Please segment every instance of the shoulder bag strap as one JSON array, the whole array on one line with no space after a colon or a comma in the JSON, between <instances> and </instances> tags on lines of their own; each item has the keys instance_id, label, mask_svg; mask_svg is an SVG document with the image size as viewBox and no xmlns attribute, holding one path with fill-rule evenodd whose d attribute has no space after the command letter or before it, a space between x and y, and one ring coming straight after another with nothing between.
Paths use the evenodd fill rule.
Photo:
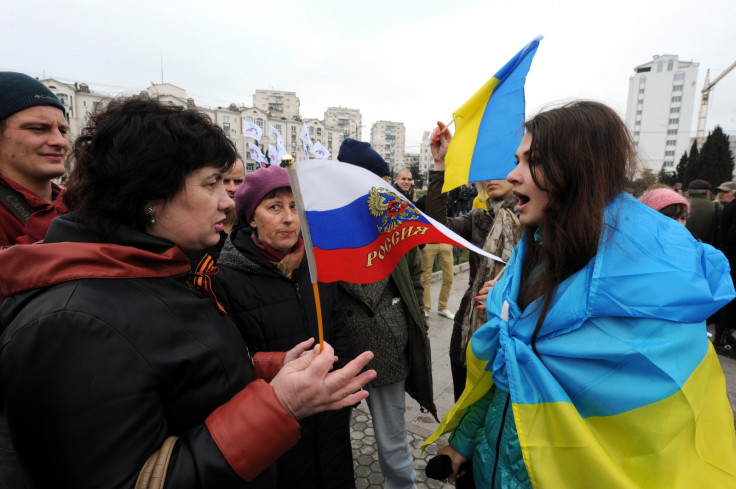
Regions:
<instances>
[{"instance_id":1,"label":"shoulder bag strap","mask_svg":"<svg viewBox=\"0 0 736 489\"><path fill-rule=\"evenodd\" d=\"M13 189L0 184L0 199L5 206L24 224L27 223L30 217L33 212L29 204L21 194Z\"/></svg>"}]
</instances>

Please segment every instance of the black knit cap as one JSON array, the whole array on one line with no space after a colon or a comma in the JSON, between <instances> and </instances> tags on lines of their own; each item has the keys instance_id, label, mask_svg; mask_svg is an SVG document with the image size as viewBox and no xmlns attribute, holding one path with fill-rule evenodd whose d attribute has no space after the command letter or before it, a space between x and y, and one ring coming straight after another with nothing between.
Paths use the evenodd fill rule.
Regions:
<instances>
[{"instance_id":1,"label":"black knit cap","mask_svg":"<svg viewBox=\"0 0 736 489\"><path fill-rule=\"evenodd\" d=\"M340 147L337 159L342 162L349 163L367 169L380 177L389 176L391 172L389 166L386 162L376 151L371 148L369 143L348 138L343 141Z\"/></svg>"},{"instance_id":2,"label":"black knit cap","mask_svg":"<svg viewBox=\"0 0 736 489\"><path fill-rule=\"evenodd\" d=\"M3 120L12 115L27 108L35 106L52 106L58 108L64 112L64 107L60 100L45 86L37 80L25 74L14 72L0 72L0 120Z\"/></svg>"}]
</instances>

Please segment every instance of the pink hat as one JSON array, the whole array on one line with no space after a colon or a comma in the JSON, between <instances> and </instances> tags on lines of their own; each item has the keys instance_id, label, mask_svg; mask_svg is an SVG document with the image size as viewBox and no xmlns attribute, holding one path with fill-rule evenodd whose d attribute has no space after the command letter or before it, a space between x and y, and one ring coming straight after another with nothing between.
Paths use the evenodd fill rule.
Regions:
<instances>
[{"instance_id":1,"label":"pink hat","mask_svg":"<svg viewBox=\"0 0 736 489\"><path fill-rule=\"evenodd\" d=\"M639 200L644 204L658 211L672 204L681 204L685 205L689 213L690 207L689 202L681 195L673 190L665 188L659 188L644 193Z\"/></svg>"}]
</instances>

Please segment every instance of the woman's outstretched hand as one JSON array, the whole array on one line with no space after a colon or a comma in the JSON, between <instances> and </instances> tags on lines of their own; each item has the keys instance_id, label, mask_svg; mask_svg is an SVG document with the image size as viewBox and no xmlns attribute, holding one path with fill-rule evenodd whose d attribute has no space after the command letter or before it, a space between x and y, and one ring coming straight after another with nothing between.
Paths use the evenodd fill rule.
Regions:
<instances>
[{"instance_id":1,"label":"woman's outstretched hand","mask_svg":"<svg viewBox=\"0 0 736 489\"><path fill-rule=\"evenodd\" d=\"M373 353L369 351L362 353L344 367L330 372L337 358L334 354L334 350L328 343L324 343L324 348L321 352L318 344L312 350L287 363L273 379L270 383L277 397L288 412L297 419L327 410L333 410L352 405L367 397L369 393L361 388L376 377L375 370L360 371L373 359ZM298 344L293 351L308 342Z\"/></svg>"}]
</instances>

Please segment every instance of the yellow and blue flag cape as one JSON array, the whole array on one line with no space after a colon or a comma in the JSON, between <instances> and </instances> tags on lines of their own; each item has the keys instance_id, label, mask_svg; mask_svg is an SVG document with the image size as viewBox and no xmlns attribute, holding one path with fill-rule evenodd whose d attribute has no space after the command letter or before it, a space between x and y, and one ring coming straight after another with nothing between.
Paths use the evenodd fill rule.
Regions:
<instances>
[{"instance_id":1,"label":"yellow and blue flag cape","mask_svg":"<svg viewBox=\"0 0 736 489\"><path fill-rule=\"evenodd\" d=\"M537 300L522 311L517 304L522 260L528 247L525 239L518 245L508 263L505 274L492 290L488 300L488 322L476 332L467 351L469 372L465 393L427 443L455 427L464 409L484 395L493 384L509 392L523 457L534 488L710 488L736 487L736 437L723 374L717 357L706 335L705 319L736 296L725 256L710 246L696 242L683 226L623 194L607 206L604 229L596 256L583 268L560 284L537 339L538 358L529 344L539 315Z\"/></svg>"},{"instance_id":2,"label":"yellow and blue flag cape","mask_svg":"<svg viewBox=\"0 0 736 489\"><path fill-rule=\"evenodd\" d=\"M514 154L523 136L522 125L525 119L524 83L533 58L542 37L538 36L527 45L509 61L464 104L454 112L456 131L445 158L446 171L443 193L466 183L496 179L504 179L515 166Z\"/></svg>"}]
</instances>

